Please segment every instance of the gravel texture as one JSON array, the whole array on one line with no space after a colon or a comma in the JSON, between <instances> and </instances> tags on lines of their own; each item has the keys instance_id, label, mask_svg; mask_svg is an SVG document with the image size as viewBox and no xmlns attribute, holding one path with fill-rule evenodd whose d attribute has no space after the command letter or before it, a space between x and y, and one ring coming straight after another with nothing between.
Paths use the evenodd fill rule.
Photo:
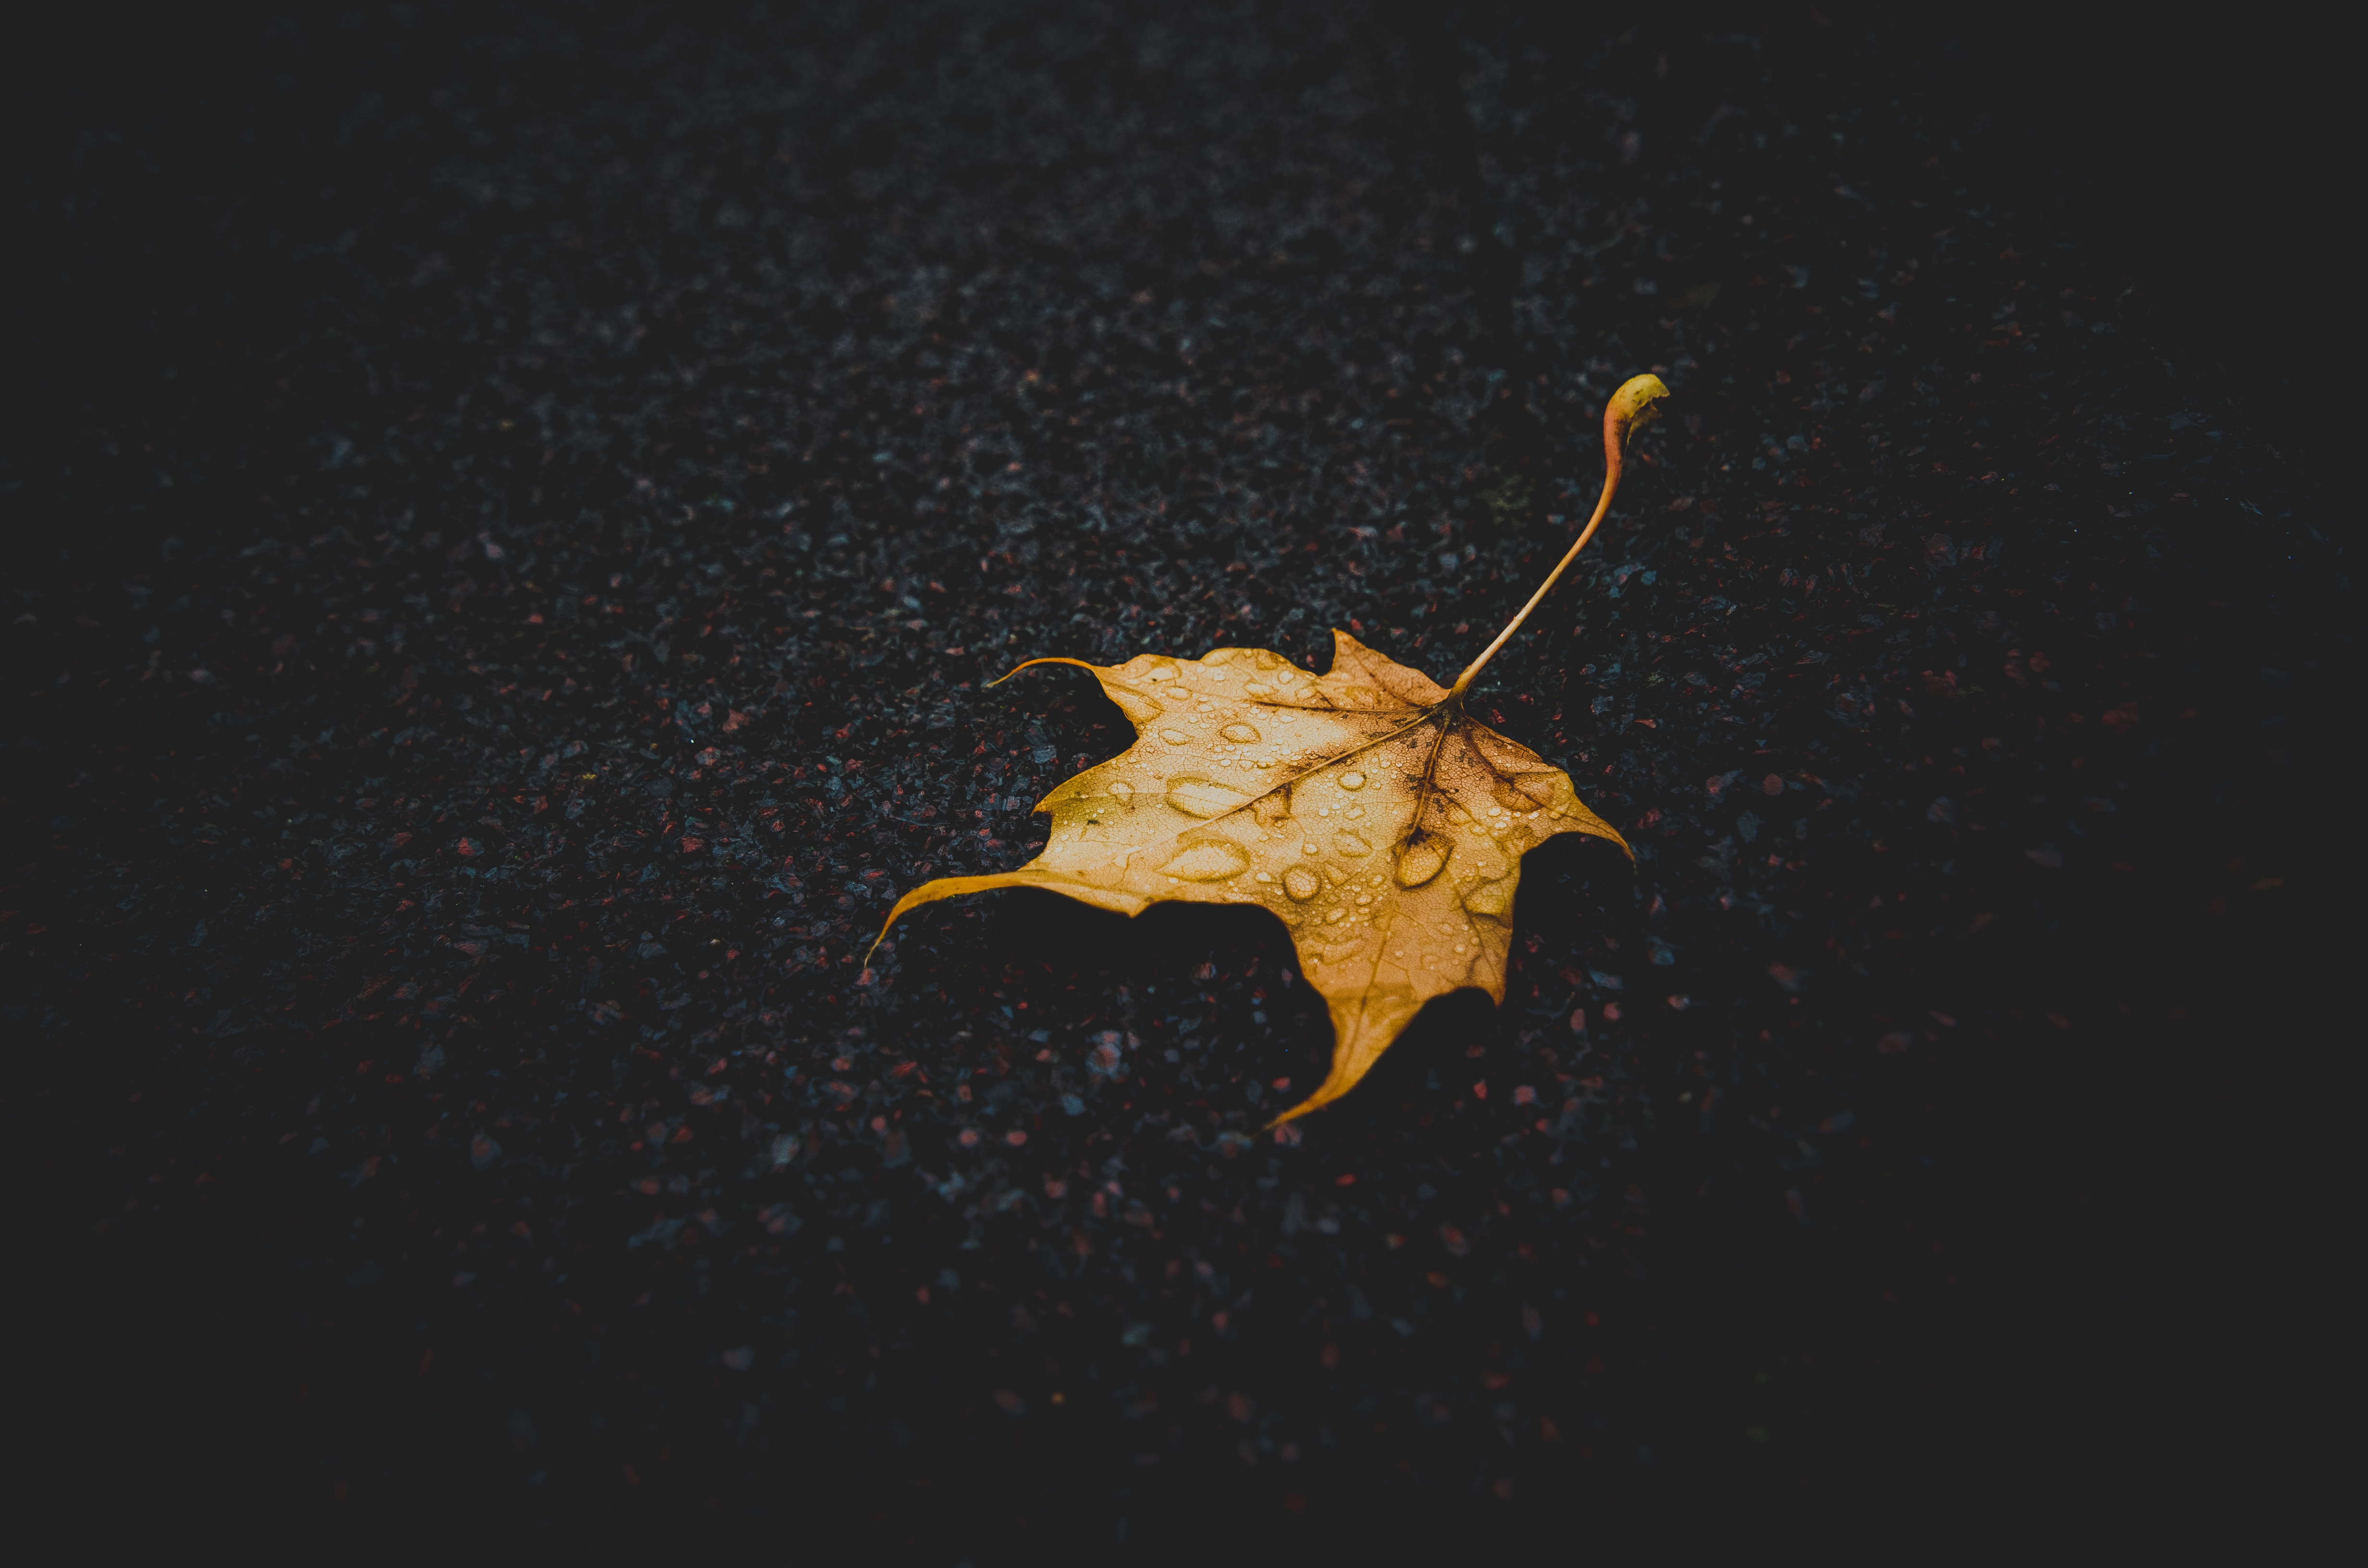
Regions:
<instances>
[{"instance_id":1,"label":"gravel texture","mask_svg":"<svg viewBox=\"0 0 2368 1568\"><path fill-rule=\"evenodd\" d=\"M46 287L0 469L10 568L0 973L49 1257L60 1474L120 1507L256 1506L272 1519L770 1520L895 1560L994 1562L1196 1539L1340 1543L1362 1530L1577 1528L1588 1511L1764 1484L1874 1498L1942 1485L2039 1496L2212 1440L2215 1377L2155 1357L2249 1292L2271 1242L2225 1151L2296 1056L2298 909L2342 859L2306 818L2352 658L2340 530L2257 405L2180 358L2066 208L1981 164L1982 107L1909 42L1803 20L1748 33L1551 34L1503 15L916 4L685 14L431 7L238 23L229 67L154 100L82 102L16 189ZM888 903L922 879L1013 867L1042 842L1034 800L1132 737L1076 670L984 686L1019 658L1263 646L1319 668L1335 626L1444 679L1518 607L1593 501L1603 398L1646 369L1675 392L1599 542L1483 683L1477 714L1563 766L1640 854L1561 844L1530 858L1506 1004L1437 1005L1356 1094L1280 1142L1261 1122L1320 1077L1329 1037L1280 927L1251 911L1159 910L1133 924L1021 892L924 910L863 967Z\"/></svg>"}]
</instances>

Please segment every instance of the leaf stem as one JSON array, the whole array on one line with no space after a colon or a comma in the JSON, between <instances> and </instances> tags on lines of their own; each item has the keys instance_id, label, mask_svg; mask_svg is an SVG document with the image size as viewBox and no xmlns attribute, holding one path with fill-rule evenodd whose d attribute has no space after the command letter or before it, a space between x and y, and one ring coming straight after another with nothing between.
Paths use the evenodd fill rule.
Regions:
<instances>
[{"instance_id":1,"label":"leaf stem","mask_svg":"<svg viewBox=\"0 0 2368 1568\"><path fill-rule=\"evenodd\" d=\"M1528 619L1595 533L1609 512L1622 475L1624 446L1629 437L1658 416L1657 403L1669 392L1656 375L1645 374L1631 379L1617 390L1607 404L1604 418L1604 438L1607 468L1602 491L1593 515L1574 543L1524 606L1491 642L1458 676L1446 700L1460 701L1480 672Z\"/></svg>"}]
</instances>

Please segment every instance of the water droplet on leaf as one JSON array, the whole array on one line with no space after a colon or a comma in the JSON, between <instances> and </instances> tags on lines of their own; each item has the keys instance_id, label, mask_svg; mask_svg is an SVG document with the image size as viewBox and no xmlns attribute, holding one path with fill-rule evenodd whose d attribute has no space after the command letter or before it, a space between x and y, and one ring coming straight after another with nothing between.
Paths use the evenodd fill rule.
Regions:
<instances>
[{"instance_id":1,"label":"water droplet on leaf","mask_svg":"<svg viewBox=\"0 0 2368 1568\"><path fill-rule=\"evenodd\" d=\"M1201 882L1225 881L1236 876L1251 865L1247 849L1226 839L1207 839L1187 846L1160 869L1163 874L1178 880Z\"/></svg>"},{"instance_id":2,"label":"water droplet on leaf","mask_svg":"<svg viewBox=\"0 0 2368 1568\"><path fill-rule=\"evenodd\" d=\"M1178 811L1198 818L1216 816L1241 804L1244 797L1241 792L1203 778L1186 776L1170 779L1166 795L1167 803Z\"/></svg>"},{"instance_id":3,"label":"water droplet on leaf","mask_svg":"<svg viewBox=\"0 0 2368 1568\"><path fill-rule=\"evenodd\" d=\"M1462 901L1466 909L1475 915L1502 919L1511 908L1515 883L1508 878L1479 883L1464 892Z\"/></svg>"},{"instance_id":4,"label":"water droplet on leaf","mask_svg":"<svg viewBox=\"0 0 2368 1568\"><path fill-rule=\"evenodd\" d=\"M1400 858L1395 874L1401 886L1411 888L1422 886L1437 876L1448 860L1452 846L1450 841L1438 837L1423 837L1410 844Z\"/></svg>"}]
</instances>

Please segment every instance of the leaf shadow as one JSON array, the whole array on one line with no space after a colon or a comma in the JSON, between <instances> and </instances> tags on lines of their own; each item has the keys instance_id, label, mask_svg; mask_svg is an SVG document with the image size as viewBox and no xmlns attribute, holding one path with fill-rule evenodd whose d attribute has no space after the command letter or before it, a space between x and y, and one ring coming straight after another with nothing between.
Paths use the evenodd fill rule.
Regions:
<instances>
[{"instance_id":1,"label":"leaf shadow","mask_svg":"<svg viewBox=\"0 0 2368 1568\"><path fill-rule=\"evenodd\" d=\"M1242 1071L1312 1085L1328 1065L1332 1035L1322 998L1298 976L1298 960L1287 928L1265 909L1166 902L1133 918L1092 908L1047 891L1005 889L917 912L900 926L894 985L922 977L944 990L957 1012L987 1007L995 992L1052 1018L1084 1007L1110 1020L1192 1014L1247 1053ZM1153 1053L1142 1070L1156 1076L1167 1066Z\"/></svg>"},{"instance_id":2,"label":"leaf shadow","mask_svg":"<svg viewBox=\"0 0 2368 1568\"><path fill-rule=\"evenodd\" d=\"M1133 919L1024 887L938 905L901 926L888 986L925 1012L946 1007L985 1037L1043 1028L1064 1034L1113 1026L1135 1029L1147 1044L1134 1068L1147 1085L1190 1100L1253 1081L1266 1086L1260 1099L1223 1105L1245 1113L1249 1128L1303 1095L1328 1071L1334 1038L1322 997L1297 974L1298 960L1287 927L1262 908L1162 903ZM1543 1026L1527 1008L1531 971L1544 975L1584 960L1586 949L1605 934L1629 943L1640 926L1632 868L1613 846L1565 835L1527 854L1516 905L1507 1005L1500 1008L1476 989L1433 998L1352 1094L1299 1124L1304 1133L1359 1142L1398 1139L1408 1121L1446 1108L1489 1063L1470 1060L1473 1046L1494 1057ZM941 990L943 1004L920 1003L922 989ZM1184 1059L1170 1064L1159 1048L1173 1045ZM1273 1080L1289 1078L1294 1089L1272 1091ZM1564 1029L1558 1011L1544 1032Z\"/></svg>"},{"instance_id":3,"label":"leaf shadow","mask_svg":"<svg viewBox=\"0 0 2368 1568\"><path fill-rule=\"evenodd\" d=\"M1407 1127L1445 1109L1526 1035L1539 1032L1541 1021L1523 1007L1531 971L1546 974L1581 960L1589 943L1607 934L1627 943L1640 924L1635 906L1634 869L1616 847L1600 840L1570 834L1549 841L1523 856L1504 1004L1497 1005L1477 989L1461 990L1432 999L1350 1094L1300 1124L1308 1134L1351 1142L1403 1141ZM1565 1031L1558 1011L1543 1031L1559 1039ZM1477 1061L1469 1054L1476 1045L1484 1053Z\"/></svg>"}]
</instances>

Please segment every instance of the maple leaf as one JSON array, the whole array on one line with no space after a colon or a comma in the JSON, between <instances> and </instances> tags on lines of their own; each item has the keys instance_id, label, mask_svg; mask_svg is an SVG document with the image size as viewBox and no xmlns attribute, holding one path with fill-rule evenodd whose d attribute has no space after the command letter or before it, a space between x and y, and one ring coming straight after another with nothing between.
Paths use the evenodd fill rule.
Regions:
<instances>
[{"instance_id":1,"label":"maple leaf","mask_svg":"<svg viewBox=\"0 0 2368 1568\"><path fill-rule=\"evenodd\" d=\"M1162 901L1254 904L1269 909L1289 929L1305 977L1327 1002L1337 1038L1330 1073L1310 1096L1275 1119L1283 1122L1334 1100L1355 1086L1430 998L1470 986L1501 1003L1521 856L1548 838L1575 832L1629 847L1617 832L1579 801L1567 773L1468 716L1463 701L1475 676L1526 619L1599 527L1616 491L1626 438L1653 417L1667 390L1655 376L1637 376L1616 392L1605 414L1606 481L1593 518L1529 602L1449 688L1338 631L1331 669L1314 676L1270 650L1220 647L1195 660L1147 653L1111 668L1066 658L1030 659L1001 678L1041 664L1087 668L1138 731L1133 747L1054 788L1034 808L1053 820L1043 852L1016 870L935 880L902 896L881 931L919 905L997 888L1039 888L1132 916Z\"/></svg>"}]
</instances>

